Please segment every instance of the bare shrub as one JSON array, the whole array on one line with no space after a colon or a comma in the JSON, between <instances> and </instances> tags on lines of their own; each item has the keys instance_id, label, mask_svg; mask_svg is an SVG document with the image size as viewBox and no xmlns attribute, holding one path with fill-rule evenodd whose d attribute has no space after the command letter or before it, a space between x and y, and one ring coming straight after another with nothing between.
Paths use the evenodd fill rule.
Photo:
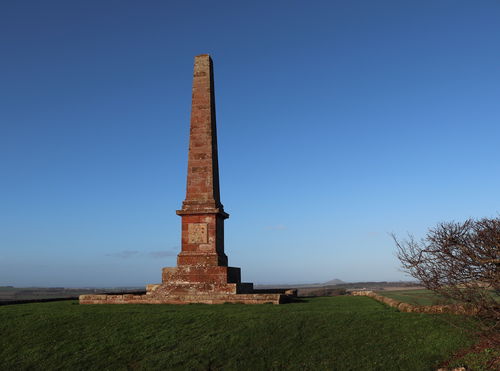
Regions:
<instances>
[{"instance_id":1,"label":"bare shrub","mask_svg":"<svg viewBox=\"0 0 500 371\"><path fill-rule=\"evenodd\" d=\"M419 241L412 236L404 240L399 240L396 236L392 235L397 247L397 256L401 263L404 271L420 281L425 287L458 304L469 310L475 310L484 330L488 330L493 334L499 329L500 315L500 306L498 300L500 293L500 218L486 219L479 220L469 219L462 223L458 222L441 223L429 230L425 238Z\"/></svg>"}]
</instances>

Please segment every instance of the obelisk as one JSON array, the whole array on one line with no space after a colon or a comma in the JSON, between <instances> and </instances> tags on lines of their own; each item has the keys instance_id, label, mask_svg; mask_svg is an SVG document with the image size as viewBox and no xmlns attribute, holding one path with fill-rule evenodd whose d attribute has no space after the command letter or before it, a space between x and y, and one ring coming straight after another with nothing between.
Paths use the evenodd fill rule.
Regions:
<instances>
[{"instance_id":1,"label":"obelisk","mask_svg":"<svg viewBox=\"0 0 500 371\"><path fill-rule=\"evenodd\" d=\"M220 200L218 157L215 107L214 78L212 61L209 55L204 54L195 57L192 94L192 107L191 111L186 194L181 209L176 212L182 219L181 252L177 255L177 267L162 268L162 283L148 285L146 295L80 295L80 304L130 304L134 303L153 304L171 304L202 303L213 304L230 302L255 304L262 303L273 303L278 304L286 301L297 293L292 290L254 290L252 283L241 283L240 268L228 267L228 260L224 250L224 222L229 216L224 210Z\"/></svg>"},{"instance_id":2,"label":"obelisk","mask_svg":"<svg viewBox=\"0 0 500 371\"><path fill-rule=\"evenodd\" d=\"M224 212L220 199L218 158L213 67L211 56L204 54L195 57L192 93L192 104L190 124L190 136L188 158L186 197L182 205L182 209L176 212L182 217L182 250L178 257L178 266L188 265L215 266L227 266L227 257L224 252L224 221L229 215Z\"/></svg>"},{"instance_id":3,"label":"obelisk","mask_svg":"<svg viewBox=\"0 0 500 371\"><path fill-rule=\"evenodd\" d=\"M228 260L224 250L224 220L230 216L224 212L220 199L218 159L213 64L210 56L205 54L195 57L193 77L192 98L186 191L186 196L181 209L176 212L182 219L181 251L177 258L177 267L163 269L162 282L167 285L172 285L182 282L193 284L188 290L192 292L194 288L208 292L248 292L252 290L251 284L241 284L240 268L228 267ZM182 288L178 285L172 292L181 292Z\"/></svg>"}]
</instances>

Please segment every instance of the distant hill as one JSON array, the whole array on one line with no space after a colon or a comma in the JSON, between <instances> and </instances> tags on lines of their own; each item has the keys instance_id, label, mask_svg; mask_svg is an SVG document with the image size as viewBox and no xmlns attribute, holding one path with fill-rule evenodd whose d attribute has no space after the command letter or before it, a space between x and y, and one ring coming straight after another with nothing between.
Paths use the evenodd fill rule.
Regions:
<instances>
[{"instance_id":1,"label":"distant hill","mask_svg":"<svg viewBox=\"0 0 500 371\"><path fill-rule=\"evenodd\" d=\"M325 281L323 285L335 285L347 283L339 279L333 279L331 280L326 282Z\"/></svg>"}]
</instances>

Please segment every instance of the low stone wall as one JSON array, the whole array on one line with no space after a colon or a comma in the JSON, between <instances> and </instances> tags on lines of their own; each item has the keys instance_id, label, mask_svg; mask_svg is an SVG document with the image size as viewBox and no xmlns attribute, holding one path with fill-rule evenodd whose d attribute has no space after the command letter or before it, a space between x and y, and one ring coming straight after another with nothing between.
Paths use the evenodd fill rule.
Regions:
<instances>
[{"instance_id":1,"label":"low stone wall","mask_svg":"<svg viewBox=\"0 0 500 371\"><path fill-rule=\"evenodd\" d=\"M413 305L408 303L400 302L396 300L377 294L372 291L353 291L350 295L359 296L367 296L397 309L402 312L427 313L434 314L449 313L453 314L470 315L475 315L477 312L477 310L473 308L467 308L462 305L435 305L429 306Z\"/></svg>"},{"instance_id":2,"label":"low stone wall","mask_svg":"<svg viewBox=\"0 0 500 371\"><path fill-rule=\"evenodd\" d=\"M152 284L146 285L146 294L138 295L133 293L120 295L111 294L105 295L81 295L79 298L79 304L186 304L193 303L216 304L232 303L255 304L280 304L293 301L297 294L297 290L293 289L259 290L253 290L253 283L203 282L188 282L177 279L177 280L164 282L161 284Z\"/></svg>"},{"instance_id":3,"label":"low stone wall","mask_svg":"<svg viewBox=\"0 0 500 371\"><path fill-rule=\"evenodd\" d=\"M212 293L207 294L199 293L180 295L155 295L149 292L144 295L80 295L79 300L80 304L187 304L191 303L214 304L236 303L249 304L281 304L289 301L289 296L282 294L228 294Z\"/></svg>"}]
</instances>

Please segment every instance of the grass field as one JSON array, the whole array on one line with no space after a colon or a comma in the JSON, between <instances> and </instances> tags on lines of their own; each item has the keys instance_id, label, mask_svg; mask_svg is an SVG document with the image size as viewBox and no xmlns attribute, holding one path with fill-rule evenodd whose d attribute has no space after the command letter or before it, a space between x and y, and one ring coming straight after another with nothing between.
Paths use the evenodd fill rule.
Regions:
<instances>
[{"instance_id":1,"label":"grass field","mask_svg":"<svg viewBox=\"0 0 500 371\"><path fill-rule=\"evenodd\" d=\"M244 305L236 304L214 305L81 305L73 301L15 305L0 307L0 370L38 369L97 369L193 369L197 370L220 369L259 370L279 369L302 370L432 370L459 348L470 345L472 340L458 328L451 326L440 316L398 312L370 298L362 297L339 296L335 297L307 299L300 303L281 305Z\"/></svg>"}]
</instances>

